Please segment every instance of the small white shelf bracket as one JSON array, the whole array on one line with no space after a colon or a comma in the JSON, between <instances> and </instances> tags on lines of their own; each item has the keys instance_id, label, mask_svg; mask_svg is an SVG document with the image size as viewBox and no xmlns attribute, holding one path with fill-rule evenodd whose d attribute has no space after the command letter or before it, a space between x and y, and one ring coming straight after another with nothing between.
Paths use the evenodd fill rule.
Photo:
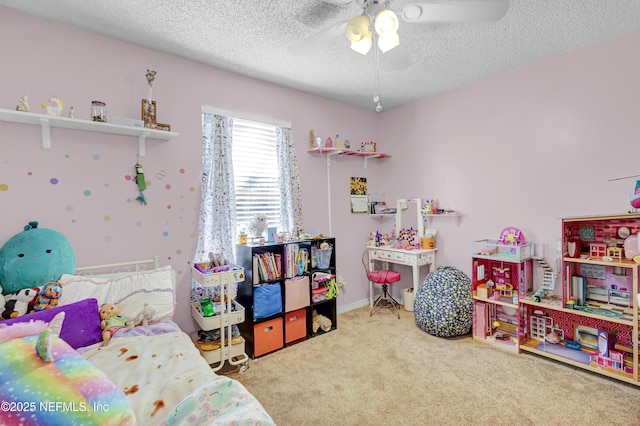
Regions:
<instances>
[{"instance_id":1,"label":"small white shelf bracket","mask_svg":"<svg viewBox=\"0 0 640 426\"><path fill-rule=\"evenodd\" d=\"M48 119L44 118L40 118L39 120L41 128L42 136L42 148L45 149L51 149L51 138L50 123Z\"/></svg>"},{"instance_id":2,"label":"small white shelf bracket","mask_svg":"<svg viewBox=\"0 0 640 426\"><path fill-rule=\"evenodd\" d=\"M149 136L150 132L146 131L141 133L138 137L138 157L145 157L146 153L146 138Z\"/></svg>"}]
</instances>

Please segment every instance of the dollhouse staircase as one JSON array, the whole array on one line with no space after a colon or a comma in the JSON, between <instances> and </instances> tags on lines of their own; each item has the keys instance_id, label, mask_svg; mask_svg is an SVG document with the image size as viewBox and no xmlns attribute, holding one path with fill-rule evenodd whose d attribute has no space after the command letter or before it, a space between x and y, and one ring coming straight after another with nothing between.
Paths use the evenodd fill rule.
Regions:
<instances>
[{"instance_id":1,"label":"dollhouse staircase","mask_svg":"<svg viewBox=\"0 0 640 426\"><path fill-rule=\"evenodd\" d=\"M542 282L542 288L549 290L553 290L555 285L555 274L552 268L548 262L543 258L534 258L543 271Z\"/></svg>"}]
</instances>

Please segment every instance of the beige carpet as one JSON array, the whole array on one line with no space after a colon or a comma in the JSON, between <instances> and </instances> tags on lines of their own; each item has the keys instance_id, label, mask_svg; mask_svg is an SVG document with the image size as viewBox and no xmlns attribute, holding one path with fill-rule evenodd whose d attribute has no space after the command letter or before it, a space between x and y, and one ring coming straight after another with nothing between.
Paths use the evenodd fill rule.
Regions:
<instances>
[{"instance_id":1,"label":"beige carpet","mask_svg":"<svg viewBox=\"0 0 640 426\"><path fill-rule=\"evenodd\" d=\"M260 401L278 425L438 425L442 424L461 425L479 424L506 425L640 425L640 388L526 353L518 355L472 340L470 336L444 339L426 334L414 324L413 313L402 310L400 321L388 310L377 312L371 319L367 307L339 314L337 330L251 361L245 374L227 373L243 383Z\"/></svg>"}]
</instances>

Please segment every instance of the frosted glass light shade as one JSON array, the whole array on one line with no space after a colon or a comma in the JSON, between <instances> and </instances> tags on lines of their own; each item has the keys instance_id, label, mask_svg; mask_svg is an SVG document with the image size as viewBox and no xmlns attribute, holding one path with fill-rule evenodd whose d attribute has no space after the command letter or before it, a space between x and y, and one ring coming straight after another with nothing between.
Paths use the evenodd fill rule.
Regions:
<instances>
[{"instance_id":1,"label":"frosted glass light shade","mask_svg":"<svg viewBox=\"0 0 640 426\"><path fill-rule=\"evenodd\" d=\"M353 42L351 44L351 48L362 55L366 55L370 50L372 46L372 31L368 29L368 31L364 38L359 41Z\"/></svg>"},{"instance_id":2,"label":"frosted glass light shade","mask_svg":"<svg viewBox=\"0 0 640 426\"><path fill-rule=\"evenodd\" d=\"M379 36L377 42L379 49L384 53L392 49L400 44L399 39L399 35L396 33L390 35L384 36Z\"/></svg>"},{"instance_id":3,"label":"frosted glass light shade","mask_svg":"<svg viewBox=\"0 0 640 426\"><path fill-rule=\"evenodd\" d=\"M393 11L389 10L381 10L377 15L375 19L374 26L376 33L381 37L385 37L390 36L397 33L399 25L398 17Z\"/></svg>"},{"instance_id":4,"label":"frosted glass light shade","mask_svg":"<svg viewBox=\"0 0 640 426\"><path fill-rule=\"evenodd\" d=\"M352 43L361 41L366 38L368 33L370 33L369 27L370 23L369 17L366 15L358 15L360 16L353 17L348 23L345 29L345 33L347 37Z\"/></svg>"}]
</instances>

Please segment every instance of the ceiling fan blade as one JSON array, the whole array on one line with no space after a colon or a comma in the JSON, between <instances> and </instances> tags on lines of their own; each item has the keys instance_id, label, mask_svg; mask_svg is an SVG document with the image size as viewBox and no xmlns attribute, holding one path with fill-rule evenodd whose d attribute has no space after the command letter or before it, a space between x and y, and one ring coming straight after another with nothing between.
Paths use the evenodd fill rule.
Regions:
<instances>
[{"instance_id":1,"label":"ceiling fan blade","mask_svg":"<svg viewBox=\"0 0 640 426\"><path fill-rule=\"evenodd\" d=\"M335 5L341 6L345 6L350 4L354 1L352 0L322 0L323 2Z\"/></svg>"},{"instance_id":2,"label":"ceiling fan blade","mask_svg":"<svg viewBox=\"0 0 640 426\"><path fill-rule=\"evenodd\" d=\"M411 59L408 52L405 47L402 43L401 45L394 48L381 55L381 61L385 64L385 68L395 71L402 70L408 68L411 64Z\"/></svg>"},{"instance_id":3,"label":"ceiling fan blade","mask_svg":"<svg viewBox=\"0 0 640 426\"><path fill-rule=\"evenodd\" d=\"M326 47L329 42L335 38L341 36L345 37L345 44L348 44L348 41L344 35L347 21L343 21L333 25L315 34L304 39L300 42L294 45L289 47L290 53L297 56L303 56L311 53L317 49Z\"/></svg>"},{"instance_id":4,"label":"ceiling fan blade","mask_svg":"<svg viewBox=\"0 0 640 426\"><path fill-rule=\"evenodd\" d=\"M482 1L475 0L471 1L435 1L427 3L414 3L406 5L403 9L401 15L404 21L414 23L445 22L467 22L496 21L502 18L506 13L509 7L509 0L490 0Z\"/></svg>"}]
</instances>

